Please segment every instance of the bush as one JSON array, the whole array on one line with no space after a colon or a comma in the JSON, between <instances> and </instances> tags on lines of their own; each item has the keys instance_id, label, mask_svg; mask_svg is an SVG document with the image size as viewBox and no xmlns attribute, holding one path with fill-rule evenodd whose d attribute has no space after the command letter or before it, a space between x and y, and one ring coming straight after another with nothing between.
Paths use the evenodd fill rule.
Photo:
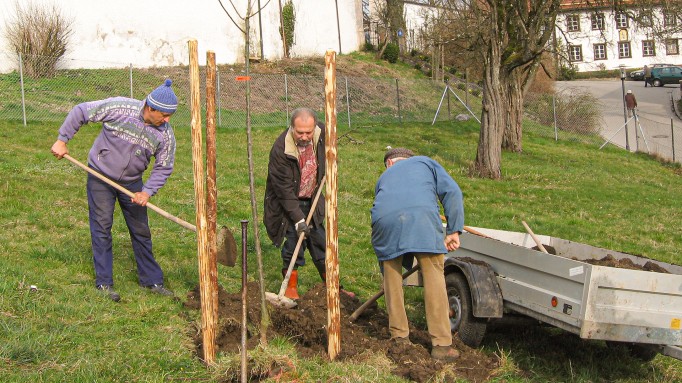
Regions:
<instances>
[{"instance_id":1,"label":"bush","mask_svg":"<svg viewBox=\"0 0 682 383\"><path fill-rule=\"evenodd\" d=\"M375 49L375 47L371 42L367 41L364 43L363 50L364 51L369 52L373 52Z\"/></svg>"},{"instance_id":2,"label":"bush","mask_svg":"<svg viewBox=\"0 0 682 383\"><path fill-rule=\"evenodd\" d=\"M295 15L293 3L289 0L283 5L282 9L282 13L283 25L280 29L280 34L286 41L286 53L288 58L292 46L294 42Z\"/></svg>"},{"instance_id":3,"label":"bush","mask_svg":"<svg viewBox=\"0 0 682 383\"><path fill-rule=\"evenodd\" d=\"M577 71L575 67L571 66L561 66L560 69L558 78L561 82L562 81L572 80L576 78Z\"/></svg>"},{"instance_id":4,"label":"bush","mask_svg":"<svg viewBox=\"0 0 682 383\"><path fill-rule=\"evenodd\" d=\"M391 63L396 63L398 59L400 51L398 45L394 43L388 43L384 51L382 58Z\"/></svg>"},{"instance_id":5,"label":"bush","mask_svg":"<svg viewBox=\"0 0 682 383\"><path fill-rule=\"evenodd\" d=\"M4 34L12 51L21 55L24 73L31 78L51 77L56 73L58 63L66 52L70 38L73 32L72 28L73 20L64 18L57 6L39 5L29 2L22 5L17 1L15 5L15 17L9 19Z\"/></svg>"}]
</instances>

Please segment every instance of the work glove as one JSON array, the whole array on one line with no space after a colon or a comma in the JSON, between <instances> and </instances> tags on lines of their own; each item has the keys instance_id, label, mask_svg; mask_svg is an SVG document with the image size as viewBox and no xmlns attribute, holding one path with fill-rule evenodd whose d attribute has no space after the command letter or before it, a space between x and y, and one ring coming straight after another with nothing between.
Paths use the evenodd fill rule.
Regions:
<instances>
[{"instance_id":1,"label":"work glove","mask_svg":"<svg viewBox=\"0 0 682 383\"><path fill-rule=\"evenodd\" d=\"M298 237L303 232L306 238L309 236L310 232L310 226L306 224L304 220L302 220L297 223L296 223L295 227L297 232Z\"/></svg>"}]
</instances>

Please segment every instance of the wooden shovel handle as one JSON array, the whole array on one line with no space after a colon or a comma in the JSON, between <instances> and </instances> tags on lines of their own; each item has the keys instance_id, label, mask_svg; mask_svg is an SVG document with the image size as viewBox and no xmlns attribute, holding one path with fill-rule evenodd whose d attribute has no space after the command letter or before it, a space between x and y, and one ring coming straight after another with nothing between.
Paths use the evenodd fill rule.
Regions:
<instances>
[{"instance_id":1,"label":"wooden shovel handle","mask_svg":"<svg viewBox=\"0 0 682 383\"><path fill-rule=\"evenodd\" d=\"M286 273L278 294L280 298L284 295L286 289L294 266L297 258L299 250L305 237L305 233L300 233L299 237ZM322 189L326 179L326 174L322 179L318 187L318 189L313 201L309 212L305 222L309 225L317 205L319 199L321 194Z\"/></svg>"},{"instance_id":2,"label":"wooden shovel handle","mask_svg":"<svg viewBox=\"0 0 682 383\"><path fill-rule=\"evenodd\" d=\"M380 297L384 295L385 292L382 285L381 290L371 297L364 303L353 312L349 319L350 322L354 322L370 305L377 301ZM419 265L415 265L409 270L402 274L402 279L404 280L415 272L419 269Z\"/></svg>"},{"instance_id":3,"label":"wooden shovel handle","mask_svg":"<svg viewBox=\"0 0 682 383\"><path fill-rule=\"evenodd\" d=\"M522 223L528 233L532 238L535 242L539 249L544 253L548 253L548 252L542 244L538 237L536 236L524 220Z\"/></svg>"},{"instance_id":4,"label":"wooden shovel handle","mask_svg":"<svg viewBox=\"0 0 682 383\"><path fill-rule=\"evenodd\" d=\"M134 193L118 184L91 168L85 165L69 155L70 154L65 154L63 157L70 161L74 164L111 186L131 197L134 197ZM196 232L196 227L193 225L179 218L174 216L153 204L148 202L146 206L166 218L184 227L189 230Z\"/></svg>"}]
</instances>

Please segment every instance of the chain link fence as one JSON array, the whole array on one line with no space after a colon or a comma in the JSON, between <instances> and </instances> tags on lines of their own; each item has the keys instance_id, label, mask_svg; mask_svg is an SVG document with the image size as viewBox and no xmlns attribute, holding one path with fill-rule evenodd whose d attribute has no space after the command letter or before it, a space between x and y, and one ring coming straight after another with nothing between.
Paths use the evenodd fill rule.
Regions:
<instances>
[{"instance_id":1,"label":"chain link fence","mask_svg":"<svg viewBox=\"0 0 682 383\"><path fill-rule=\"evenodd\" d=\"M55 76L35 79L23 74L21 57L17 61L18 70L0 76L0 120L23 120L25 124L34 121L50 121L61 122L72 107L78 103L116 96L123 96L142 99L166 78L173 79L173 88L180 101L173 119L173 126L190 125L189 99L190 95L189 67L134 68L132 64L119 64L113 69L58 69ZM480 88L475 85L452 87L453 91L445 93L445 84L426 79L369 78L337 76L337 122L339 127L386 123L400 123L404 121L444 121L469 110L456 98L473 105L474 113L480 114ZM249 86L251 119L252 127L287 126L290 112L297 107L306 106L315 110L324 117L324 81L323 76L251 73L247 81L243 73L219 67L217 75L217 123L219 127L244 127L246 120L246 93ZM205 67L200 67L200 88L205 92ZM439 101L446 105L442 113L438 112ZM205 101L205 93L200 95Z\"/></svg>"},{"instance_id":2,"label":"chain link fence","mask_svg":"<svg viewBox=\"0 0 682 383\"><path fill-rule=\"evenodd\" d=\"M0 55L10 58L15 56L18 70L0 75L0 120L22 121L25 125L35 121L61 123L74 105L83 102L117 96L123 96L142 99L167 78L173 79L173 88L178 97L179 107L173 118L173 127L189 126L191 121L189 106L190 90L188 67L135 68L132 64L111 63L114 69L58 69L55 76L42 78L30 78L22 72L22 58L0 51ZM404 79L337 76L337 125L340 130L366 125L409 122L438 122L480 118L482 89L476 85L459 81L445 83L424 79ZM219 66L217 76L217 124L219 128L240 128L246 125L246 95L248 86L252 127L288 126L290 112L297 107L305 106L316 110L320 118L324 116L324 76L251 73L249 79L233 69ZM608 139L599 101L580 92L566 91L554 93L528 93L524 100L524 132L562 140L581 142L599 147ZM628 124L628 131L634 139L630 149L648 152L673 161L679 161L681 128L678 120L667 124L640 117L636 129L634 121ZM200 67L200 88L205 91L205 67ZM83 61L82 66L87 67L89 62Z\"/></svg>"}]
</instances>

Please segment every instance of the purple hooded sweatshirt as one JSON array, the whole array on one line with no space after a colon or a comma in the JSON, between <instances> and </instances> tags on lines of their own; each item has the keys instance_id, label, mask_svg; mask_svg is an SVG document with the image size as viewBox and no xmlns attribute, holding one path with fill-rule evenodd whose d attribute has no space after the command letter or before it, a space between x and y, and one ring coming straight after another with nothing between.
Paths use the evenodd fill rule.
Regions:
<instances>
[{"instance_id":1,"label":"purple hooded sweatshirt","mask_svg":"<svg viewBox=\"0 0 682 383\"><path fill-rule=\"evenodd\" d=\"M153 196L166 182L173 170L176 145L173 129L168 122L156 127L145 123L142 112L144 101L121 97L116 97L103 100L82 103L76 106L70 111L60 129L58 139L68 143L82 126L90 122L102 122L102 128L89 153L88 162L91 167L115 181L126 184L140 179L154 156L155 160L151 173L141 190Z\"/></svg>"}]
</instances>

